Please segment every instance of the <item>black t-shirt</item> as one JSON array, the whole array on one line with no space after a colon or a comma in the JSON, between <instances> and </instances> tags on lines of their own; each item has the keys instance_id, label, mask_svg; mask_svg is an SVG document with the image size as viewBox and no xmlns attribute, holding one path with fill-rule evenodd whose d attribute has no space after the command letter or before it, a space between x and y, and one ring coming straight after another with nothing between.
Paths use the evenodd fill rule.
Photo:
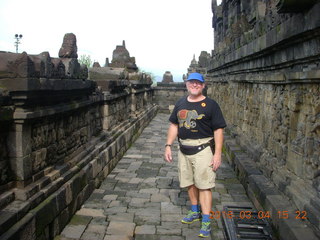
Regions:
<instances>
[{"instance_id":1,"label":"black t-shirt","mask_svg":"<svg viewBox=\"0 0 320 240\"><path fill-rule=\"evenodd\" d=\"M213 137L213 131L217 129L226 127L226 123L223 116L220 108L218 104L213 100L207 97L203 100L198 102L189 102L186 96L178 100L170 117L169 121L175 124L178 124L178 137L182 139L199 139L209 137Z\"/></svg>"}]
</instances>

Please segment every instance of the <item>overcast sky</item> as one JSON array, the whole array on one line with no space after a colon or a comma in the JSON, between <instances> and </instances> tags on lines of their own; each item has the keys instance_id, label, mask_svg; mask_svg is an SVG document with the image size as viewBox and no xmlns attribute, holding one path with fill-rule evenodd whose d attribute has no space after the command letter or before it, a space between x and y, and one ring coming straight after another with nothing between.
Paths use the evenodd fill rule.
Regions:
<instances>
[{"instance_id":1,"label":"overcast sky","mask_svg":"<svg viewBox=\"0 0 320 240\"><path fill-rule=\"evenodd\" d=\"M146 71L162 77L165 71L171 71L174 76L174 81L182 81L182 76L186 71L195 53L197 60L202 50L210 53L213 48L213 34L212 23L211 0L92 0L88 1L76 0L0 0L0 51L15 52L14 40L14 34L23 34L19 48L19 52L25 51L29 54L38 54L44 51L48 51L52 57L58 57L58 53L62 43L65 33L73 33L77 36L78 55L86 54L90 56L93 61L98 61L102 67L107 56L111 62L113 50L125 40L130 56L136 57L136 63L140 70Z\"/></svg>"}]
</instances>

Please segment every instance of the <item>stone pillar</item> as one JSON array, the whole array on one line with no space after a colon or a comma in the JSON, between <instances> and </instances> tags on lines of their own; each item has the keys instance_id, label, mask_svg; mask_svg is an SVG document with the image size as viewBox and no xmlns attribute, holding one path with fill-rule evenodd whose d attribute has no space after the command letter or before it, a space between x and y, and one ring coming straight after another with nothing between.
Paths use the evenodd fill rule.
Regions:
<instances>
[{"instance_id":1,"label":"stone pillar","mask_svg":"<svg viewBox=\"0 0 320 240\"><path fill-rule=\"evenodd\" d=\"M103 107L103 129L105 130L109 130L110 126L111 126L110 119L112 117L111 110L111 106L109 104L105 103Z\"/></svg>"},{"instance_id":2,"label":"stone pillar","mask_svg":"<svg viewBox=\"0 0 320 240\"><path fill-rule=\"evenodd\" d=\"M13 127L10 131L8 139L9 150L9 154L11 167L15 175L15 178L18 182L18 187L23 187L28 179L30 179L32 174L32 164L30 155L31 153L31 126L22 120L15 120Z\"/></svg>"},{"instance_id":3,"label":"stone pillar","mask_svg":"<svg viewBox=\"0 0 320 240\"><path fill-rule=\"evenodd\" d=\"M148 99L148 92L146 88L144 92L143 102L143 106L147 106L149 102Z\"/></svg>"},{"instance_id":4,"label":"stone pillar","mask_svg":"<svg viewBox=\"0 0 320 240\"><path fill-rule=\"evenodd\" d=\"M131 92L131 114L134 115L136 111L137 107L136 104L137 106L137 101L136 92L138 92L134 89L132 89Z\"/></svg>"}]
</instances>

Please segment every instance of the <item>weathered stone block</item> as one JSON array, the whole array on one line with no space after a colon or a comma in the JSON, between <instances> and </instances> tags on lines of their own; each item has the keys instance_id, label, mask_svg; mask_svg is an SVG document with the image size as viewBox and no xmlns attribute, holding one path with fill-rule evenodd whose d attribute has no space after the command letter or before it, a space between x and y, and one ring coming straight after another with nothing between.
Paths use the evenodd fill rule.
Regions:
<instances>
[{"instance_id":1,"label":"weathered stone block","mask_svg":"<svg viewBox=\"0 0 320 240\"><path fill-rule=\"evenodd\" d=\"M300 185L292 183L288 186L287 185L286 192L284 192L288 195L297 207L299 209L304 209L307 203L308 205L310 197L309 195L309 191L306 190L308 189L301 189L301 185Z\"/></svg>"},{"instance_id":2,"label":"weathered stone block","mask_svg":"<svg viewBox=\"0 0 320 240\"><path fill-rule=\"evenodd\" d=\"M287 169L277 169L277 170L273 172L271 178L272 180L277 186L281 192L285 192L286 187L290 184L290 177L289 173Z\"/></svg>"},{"instance_id":3,"label":"weathered stone block","mask_svg":"<svg viewBox=\"0 0 320 240\"><path fill-rule=\"evenodd\" d=\"M80 65L77 59L75 58L62 58L61 60L64 65L65 65L66 75L67 77L71 78L76 79L80 77Z\"/></svg>"},{"instance_id":4,"label":"weathered stone block","mask_svg":"<svg viewBox=\"0 0 320 240\"><path fill-rule=\"evenodd\" d=\"M288 150L287 165L288 169L292 171L298 176L303 176L303 168L304 162L303 164L303 159L302 155L290 148Z\"/></svg>"},{"instance_id":5,"label":"weathered stone block","mask_svg":"<svg viewBox=\"0 0 320 240\"><path fill-rule=\"evenodd\" d=\"M304 213L300 214L302 215L297 217L305 217L318 229L320 229L320 210L318 210L311 205L312 204L308 204L305 206L305 210L306 216L304 216Z\"/></svg>"},{"instance_id":6,"label":"weathered stone block","mask_svg":"<svg viewBox=\"0 0 320 240\"><path fill-rule=\"evenodd\" d=\"M61 79L66 77L66 68L64 64L63 63L60 58L51 58L51 61L53 65L52 73L52 77L56 78Z\"/></svg>"},{"instance_id":7,"label":"weathered stone block","mask_svg":"<svg viewBox=\"0 0 320 240\"><path fill-rule=\"evenodd\" d=\"M315 234L311 229L306 227L305 225L293 218L289 218L291 219L282 219L279 224L279 232L282 239L286 240L290 240L292 239L297 240L304 239L317 240L318 238Z\"/></svg>"},{"instance_id":8,"label":"weathered stone block","mask_svg":"<svg viewBox=\"0 0 320 240\"><path fill-rule=\"evenodd\" d=\"M238 168L240 180L241 178L243 181L247 181L249 176L252 175L260 175L262 174L258 167L256 163L246 155L242 153L236 153L235 155L234 162L236 166L234 167Z\"/></svg>"},{"instance_id":9,"label":"weathered stone block","mask_svg":"<svg viewBox=\"0 0 320 240\"><path fill-rule=\"evenodd\" d=\"M13 227L8 231L4 234L0 236L3 237L0 239L7 240L12 240L19 239L24 240L33 239L36 237L35 234L35 220L33 215L31 214L27 214L24 218L17 222L14 227Z\"/></svg>"},{"instance_id":10,"label":"weathered stone block","mask_svg":"<svg viewBox=\"0 0 320 240\"><path fill-rule=\"evenodd\" d=\"M272 195L278 195L280 194L275 187L265 176L261 175L252 175L250 176L249 177L249 184L248 188L250 188L255 195L255 196L263 207L265 206L266 198L267 196Z\"/></svg>"},{"instance_id":11,"label":"weathered stone block","mask_svg":"<svg viewBox=\"0 0 320 240\"><path fill-rule=\"evenodd\" d=\"M134 231L135 225L134 223L124 222L110 222L110 223L107 229L107 234L114 235L120 235L131 236L132 238Z\"/></svg>"},{"instance_id":12,"label":"weathered stone block","mask_svg":"<svg viewBox=\"0 0 320 240\"><path fill-rule=\"evenodd\" d=\"M33 61L34 65L34 71L35 77L40 78L38 77L45 78L50 78L53 74L53 70L54 66L51 60L50 54L47 52L43 52L38 55L29 55L29 58Z\"/></svg>"},{"instance_id":13,"label":"weathered stone block","mask_svg":"<svg viewBox=\"0 0 320 240\"><path fill-rule=\"evenodd\" d=\"M0 235L2 234L9 229L12 225L16 223L17 219L17 213L8 211L9 210L3 209L0 213L0 227L1 225L0 231Z\"/></svg>"},{"instance_id":14,"label":"weathered stone block","mask_svg":"<svg viewBox=\"0 0 320 240\"><path fill-rule=\"evenodd\" d=\"M61 234L61 236L66 238L69 239L80 239L81 236L85 230L86 226L87 225L70 225L65 228Z\"/></svg>"},{"instance_id":15,"label":"weathered stone block","mask_svg":"<svg viewBox=\"0 0 320 240\"><path fill-rule=\"evenodd\" d=\"M65 34L62 45L59 51L59 57L62 58L76 58L78 57L77 50L77 44L76 35L72 33L69 33Z\"/></svg>"},{"instance_id":16,"label":"weathered stone block","mask_svg":"<svg viewBox=\"0 0 320 240\"><path fill-rule=\"evenodd\" d=\"M34 214L35 218L36 225L36 229L35 233L37 237L38 236L41 235L48 224L51 223L58 214L57 205L57 200L55 196L50 196L38 206L30 211L31 214Z\"/></svg>"},{"instance_id":17,"label":"weathered stone block","mask_svg":"<svg viewBox=\"0 0 320 240\"><path fill-rule=\"evenodd\" d=\"M96 80L106 81L123 79L127 79L128 77L128 73L124 68L120 68L102 67L93 67L89 69L89 79L91 80L98 81Z\"/></svg>"},{"instance_id":18,"label":"weathered stone block","mask_svg":"<svg viewBox=\"0 0 320 240\"><path fill-rule=\"evenodd\" d=\"M35 75L35 67L33 62L27 54L26 52L21 53L23 54L4 52L0 52L0 79L3 78L24 78L31 77Z\"/></svg>"},{"instance_id":19,"label":"weathered stone block","mask_svg":"<svg viewBox=\"0 0 320 240\"><path fill-rule=\"evenodd\" d=\"M144 225L140 226L137 226L135 230L135 235L138 234L138 235L143 234L150 234L152 235L150 236L155 235L156 231L156 229L154 225Z\"/></svg>"}]
</instances>

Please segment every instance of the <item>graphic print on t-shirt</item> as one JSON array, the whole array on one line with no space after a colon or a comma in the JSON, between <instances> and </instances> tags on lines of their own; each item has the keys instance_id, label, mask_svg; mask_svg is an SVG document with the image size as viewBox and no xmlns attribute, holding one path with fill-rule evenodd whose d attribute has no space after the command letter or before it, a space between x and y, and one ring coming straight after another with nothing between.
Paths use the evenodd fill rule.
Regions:
<instances>
[{"instance_id":1,"label":"graphic print on t-shirt","mask_svg":"<svg viewBox=\"0 0 320 240\"><path fill-rule=\"evenodd\" d=\"M189 110L183 109L179 111L177 115L178 116L179 126L179 127L183 127L183 126L188 129L197 127L196 126L196 121L194 120L201 119L206 115L202 114L198 115L197 111L195 110Z\"/></svg>"}]
</instances>

